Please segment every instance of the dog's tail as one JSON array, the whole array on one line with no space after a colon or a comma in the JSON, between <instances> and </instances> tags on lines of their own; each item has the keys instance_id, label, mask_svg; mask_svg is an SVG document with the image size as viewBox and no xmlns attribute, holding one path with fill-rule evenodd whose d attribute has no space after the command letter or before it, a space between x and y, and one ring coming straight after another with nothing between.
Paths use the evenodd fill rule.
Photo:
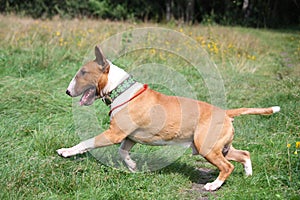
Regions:
<instances>
[{"instance_id":1,"label":"dog's tail","mask_svg":"<svg viewBox=\"0 0 300 200\"><path fill-rule=\"evenodd\" d=\"M242 108L226 110L226 113L228 116L233 118L233 117L241 115L253 114L256 115L269 115L280 111L280 107L278 106L272 106L274 107L264 108Z\"/></svg>"}]
</instances>

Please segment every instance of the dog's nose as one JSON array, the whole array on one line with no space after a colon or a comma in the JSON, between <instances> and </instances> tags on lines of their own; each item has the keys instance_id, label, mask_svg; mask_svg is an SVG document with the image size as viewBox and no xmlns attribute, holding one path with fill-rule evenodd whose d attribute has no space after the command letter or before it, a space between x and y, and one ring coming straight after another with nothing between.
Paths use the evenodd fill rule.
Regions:
<instances>
[{"instance_id":1,"label":"dog's nose","mask_svg":"<svg viewBox=\"0 0 300 200\"><path fill-rule=\"evenodd\" d=\"M69 90L66 90L66 94L70 96L71 96L71 94Z\"/></svg>"}]
</instances>

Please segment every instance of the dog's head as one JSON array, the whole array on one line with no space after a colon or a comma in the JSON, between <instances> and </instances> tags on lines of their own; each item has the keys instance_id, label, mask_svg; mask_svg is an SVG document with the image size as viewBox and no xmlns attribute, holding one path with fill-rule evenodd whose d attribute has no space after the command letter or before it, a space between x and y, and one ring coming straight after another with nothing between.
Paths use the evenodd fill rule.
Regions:
<instances>
[{"instance_id":1,"label":"dog's head","mask_svg":"<svg viewBox=\"0 0 300 200\"><path fill-rule=\"evenodd\" d=\"M66 91L67 94L72 97L76 97L82 94L80 101L80 105L90 105L98 98L102 96L102 91L106 85L108 80L108 75L110 66L103 53L100 47L96 45L95 49L95 53L96 59L87 63L79 69L75 76L71 81Z\"/></svg>"}]
</instances>

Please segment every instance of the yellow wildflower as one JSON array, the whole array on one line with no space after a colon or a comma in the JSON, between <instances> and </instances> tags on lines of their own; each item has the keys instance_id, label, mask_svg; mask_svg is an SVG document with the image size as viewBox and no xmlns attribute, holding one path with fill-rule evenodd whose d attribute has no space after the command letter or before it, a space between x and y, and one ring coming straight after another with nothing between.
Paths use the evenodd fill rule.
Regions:
<instances>
[{"instance_id":1,"label":"yellow wildflower","mask_svg":"<svg viewBox=\"0 0 300 200\"><path fill-rule=\"evenodd\" d=\"M159 56L161 60L166 60L166 57L165 59L162 53L160 53Z\"/></svg>"},{"instance_id":2,"label":"yellow wildflower","mask_svg":"<svg viewBox=\"0 0 300 200\"><path fill-rule=\"evenodd\" d=\"M196 39L198 42L201 42L205 39L201 36L197 36Z\"/></svg>"},{"instance_id":3,"label":"yellow wildflower","mask_svg":"<svg viewBox=\"0 0 300 200\"><path fill-rule=\"evenodd\" d=\"M218 54L219 50L216 43L213 43L213 50L215 54Z\"/></svg>"},{"instance_id":4,"label":"yellow wildflower","mask_svg":"<svg viewBox=\"0 0 300 200\"><path fill-rule=\"evenodd\" d=\"M156 53L155 49L152 48L150 51L151 54L155 54Z\"/></svg>"},{"instance_id":5,"label":"yellow wildflower","mask_svg":"<svg viewBox=\"0 0 300 200\"><path fill-rule=\"evenodd\" d=\"M289 142L287 145L287 148L290 148L291 146L291 144Z\"/></svg>"},{"instance_id":6,"label":"yellow wildflower","mask_svg":"<svg viewBox=\"0 0 300 200\"><path fill-rule=\"evenodd\" d=\"M59 40L59 45L62 46L63 46L64 39L61 37Z\"/></svg>"},{"instance_id":7,"label":"yellow wildflower","mask_svg":"<svg viewBox=\"0 0 300 200\"><path fill-rule=\"evenodd\" d=\"M297 141L296 144L296 148L300 148L300 141Z\"/></svg>"},{"instance_id":8,"label":"yellow wildflower","mask_svg":"<svg viewBox=\"0 0 300 200\"><path fill-rule=\"evenodd\" d=\"M62 34L58 31L56 31L56 36L60 36Z\"/></svg>"},{"instance_id":9,"label":"yellow wildflower","mask_svg":"<svg viewBox=\"0 0 300 200\"><path fill-rule=\"evenodd\" d=\"M88 29L87 31L90 33L94 33L94 29Z\"/></svg>"},{"instance_id":10,"label":"yellow wildflower","mask_svg":"<svg viewBox=\"0 0 300 200\"><path fill-rule=\"evenodd\" d=\"M297 150L293 153L296 155L298 154Z\"/></svg>"}]
</instances>

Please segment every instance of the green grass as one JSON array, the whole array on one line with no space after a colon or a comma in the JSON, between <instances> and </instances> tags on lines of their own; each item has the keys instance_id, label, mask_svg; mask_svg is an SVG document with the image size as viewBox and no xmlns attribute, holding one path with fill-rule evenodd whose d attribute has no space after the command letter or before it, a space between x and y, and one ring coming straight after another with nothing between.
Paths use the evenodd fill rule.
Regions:
<instances>
[{"instance_id":1,"label":"green grass","mask_svg":"<svg viewBox=\"0 0 300 200\"><path fill-rule=\"evenodd\" d=\"M56 154L55 149L74 145L80 141L75 132L72 110L72 100L64 94L68 83L82 63L83 57L96 43L100 43L114 34L129 29L158 25L85 20L59 21L43 21L0 16L0 90L1 94L0 113L0 139L1 143L0 164L0 199L213 199L298 199L300 194L300 148L296 149L296 142L300 142L300 42L299 31L279 31L252 29L236 27L207 26L179 27L164 26L184 33L194 39L208 51L211 59L215 62L222 76L226 92L227 108L244 107L260 107L280 105L282 109L280 113L270 116L247 116L237 117L234 122L236 133L234 143L236 148L244 149L251 152L254 173L252 177L245 178L241 164L235 164L235 170L220 190L211 193L201 190L204 182L216 178L218 171L201 157L192 157L190 149L178 160L169 166L158 171L146 173L128 173L105 166L88 154L64 160ZM189 82L200 100L210 101L208 92L200 75L185 63L167 55L149 50L146 54L126 56L117 60L119 64L129 70L132 63L146 63L151 59L158 63L166 64L182 74ZM98 116L102 118L102 127L108 127L107 108L99 102L100 110ZM169 91L163 88L157 88L165 92Z\"/></svg>"}]
</instances>

